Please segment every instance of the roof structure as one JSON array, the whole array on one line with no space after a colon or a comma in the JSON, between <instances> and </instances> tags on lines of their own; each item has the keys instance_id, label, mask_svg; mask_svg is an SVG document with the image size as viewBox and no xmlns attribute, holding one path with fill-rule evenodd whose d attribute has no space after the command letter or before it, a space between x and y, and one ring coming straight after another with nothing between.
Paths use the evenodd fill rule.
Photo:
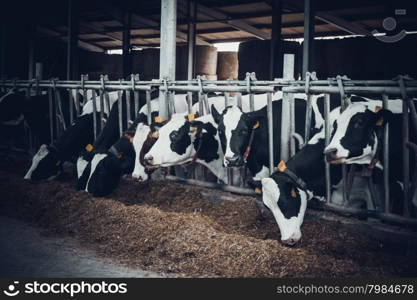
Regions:
<instances>
[{"instance_id":1,"label":"roof structure","mask_svg":"<svg viewBox=\"0 0 417 300\"><path fill-rule=\"evenodd\" d=\"M132 48L159 47L160 39L160 1L152 0L127 0L123 1L105 0L90 0L79 3L79 37L78 45L86 50L99 52L111 49L118 49L122 48L123 24L123 15L126 10L132 12L131 41ZM361 0L338 1L326 0L315 0L315 37L359 35L370 35L375 29L379 32L386 32L383 27L383 20L388 17L394 17L399 28L409 31L417 31L417 11L410 6L413 1ZM245 0L198 0L197 5L196 29L197 33L197 44L203 45L225 42L236 42L257 39L269 39L271 35L272 11L272 0L267 1ZM37 19L37 32L41 35L65 40L67 36L67 25L66 8L61 1L38 1L36 5L47 6L39 15ZM283 0L282 33L282 38L302 38L304 29L303 0ZM187 39L188 9L187 0L178 0L177 25L177 44L186 43Z\"/></svg>"}]
</instances>

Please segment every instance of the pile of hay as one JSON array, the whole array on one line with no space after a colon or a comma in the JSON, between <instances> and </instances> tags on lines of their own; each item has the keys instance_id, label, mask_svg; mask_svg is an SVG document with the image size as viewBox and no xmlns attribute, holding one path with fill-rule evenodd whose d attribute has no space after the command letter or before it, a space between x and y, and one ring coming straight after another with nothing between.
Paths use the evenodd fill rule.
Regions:
<instances>
[{"instance_id":1,"label":"pile of hay","mask_svg":"<svg viewBox=\"0 0 417 300\"><path fill-rule=\"evenodd\" d=\"M164 273L169 276L206 277L306 277L407 276L416 275L417 265L416 256L410 257L384 249L379 242L347 229L339 223L306 218L303 227L303 241L295 248L284 247L279 242L278 228L274 221L261 213L255 199L250 197L235 197L236 201L209 201L204 195L210 194L212 200L230 194L163 181L140 184L122 183L119 189L108 198L94 198L83 191L75 192L75 183L67 180L51 182L32 183L21 179L23 172L14 167L9 169L3 161L0 172L1 214L19 218L37 224L52 233L73 236L85 246L126 265Z\"/></svg>"}]
</instances>

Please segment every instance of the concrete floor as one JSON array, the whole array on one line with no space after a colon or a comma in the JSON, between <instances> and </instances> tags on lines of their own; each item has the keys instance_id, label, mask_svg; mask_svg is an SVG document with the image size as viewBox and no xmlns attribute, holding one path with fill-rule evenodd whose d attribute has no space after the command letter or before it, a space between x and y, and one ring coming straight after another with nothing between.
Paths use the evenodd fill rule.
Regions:
<instances>
[{"instance_id":1,"label":"concrete floor","mask_svg":"<svg viewBox=\"0 0 417 300\"><path fill-rule=\"evenodd\" d=\"M93 252L80 248L74 240L67 238L46 237L41 234L41 229L32 226L17 220L5 217L0 217L0 277L58 277L65 278L69 277L73 278L82 277L133 277L137 278L158 277L163 277L159 274L141 270L128 268L114 263L109 260L97 257Z\"/></svg>"}]
</instances>

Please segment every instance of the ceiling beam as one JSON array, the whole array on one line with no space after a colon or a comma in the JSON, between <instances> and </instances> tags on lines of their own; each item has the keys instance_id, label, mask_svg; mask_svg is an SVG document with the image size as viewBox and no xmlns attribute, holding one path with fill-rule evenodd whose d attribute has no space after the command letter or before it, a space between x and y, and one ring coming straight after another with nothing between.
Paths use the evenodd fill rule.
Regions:
<instances>
[{"instance_id":1,"label":"ceiling beam","mask_svg":"<svg viewBox=\"0 0 417 300\"><path fill-rule=\"evenodd\" d=\"M330 12L320 11L316 11L315 18L325 22L341 30L351 34L360 35L372 35L372 33L363 26L357 23L350 22ZM303 1L297 0L299 1L293 1L289 3L285 3L286 7L292 11L299 11L304 9ZM265 1L270 5L270 1Z\"/></svg>"},{"instance_id":2,"label":"ceiling beam","mask_svg":"<svg viewBox=\"0 0 417 300\"><path fill-rule=\"evenodd\" d=\"M52 37L59 39L63 41L68 42L68 38L67 36L63 36L58 32L48 28L40 26L37 26L37 31L46 35ZM101 47L95 45L84 41L79 39L77 43L79 47L86 50L94 52L105 52L105 49Z\"/></svg>"},{"instance_id":3,"label":"ceiling beam","mask_svg":"<svg viewBox=\"0 0 417 300\"><path fill-rule=\"evenodd\" d=\"M132 13L132 27L139 28L143 27L143 25L153 27L157 30L159 31L160 24L150 18L141 16L136 14L137 13ZM106 7L106 12L116 19L118 20L122 20L123 13L121 9L117 7L108 5ZM187 33L177 30L176 35L178 39L185 41L187 41ZM205 40L198 37L196 37L196 44L199 45L212 45L206 41Z\"/></svg>"},{"instance_id":4,"label":"ceiling beam","mask_svg":"<svg viewBox=\"0 0 417 300\"><path fill-rule=\"evenodd\" d=\"M266 40L271 38L270 33L264 32L260 30L246 22L242 20L236 20L230 19L229 15L226 14L216 9L210 8L203 5L197 3L197 10L199 14L203 14L213 19L220 20L227 20L222 22L223 23L227 24L232 27L237 29L248 33L254 36L259 39ZM184 0L181 0L177 3L184 9L185 4Z\"/></svg>"}]
</instances>

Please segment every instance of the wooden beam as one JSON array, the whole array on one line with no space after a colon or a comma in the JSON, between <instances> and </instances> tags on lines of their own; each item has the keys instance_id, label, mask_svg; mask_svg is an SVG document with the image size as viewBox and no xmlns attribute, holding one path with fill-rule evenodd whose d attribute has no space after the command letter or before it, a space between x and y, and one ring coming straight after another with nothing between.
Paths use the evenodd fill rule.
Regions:
<instances>
[{"instance_id":1,"label":"wooden beam","mask_svg":"<svg viewBox=\"0 0 417 300\"><path fill-rule=\"evenodd\" d=\"M59 39L66 42L68 41L68 37L64 36L63 37L60 33L48 28L40 26L37 26L37 31L46 35L52 37ZM77 43L79 47L86 50L94 52L105 52L105 49L101 47L95 45L84 41L79 39Z\"/></svg>"}]
</instances>

